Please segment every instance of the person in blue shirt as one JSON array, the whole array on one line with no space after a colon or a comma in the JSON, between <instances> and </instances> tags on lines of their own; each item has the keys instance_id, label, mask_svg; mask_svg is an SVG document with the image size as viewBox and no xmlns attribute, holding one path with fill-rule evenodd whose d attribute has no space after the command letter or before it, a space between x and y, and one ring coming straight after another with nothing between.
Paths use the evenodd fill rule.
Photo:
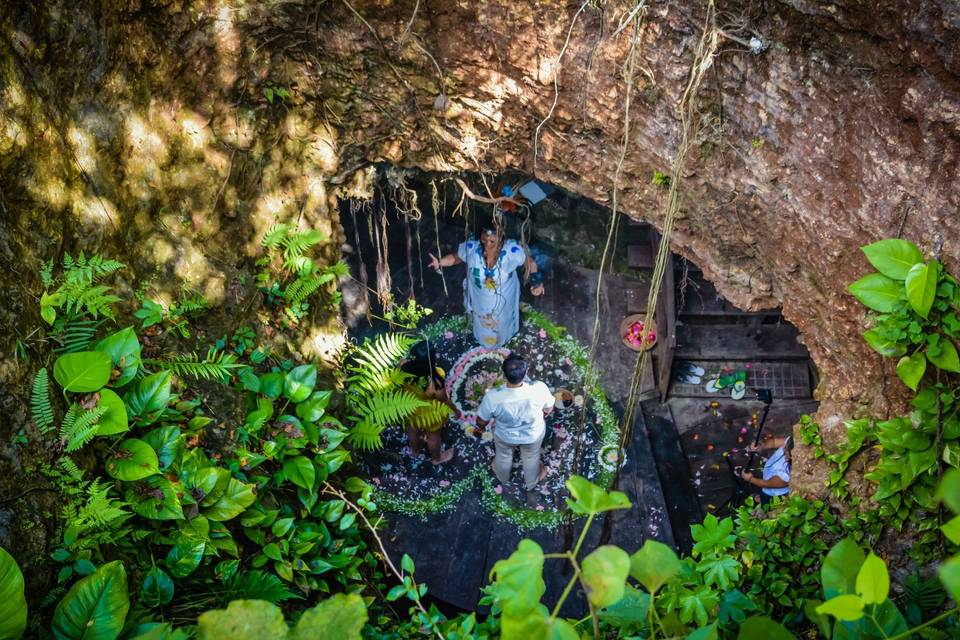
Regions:
<instances>
[{"instance_id":1,"label":"person in blue shirt","mask_svg":"<svg viewBox=\"0 0 960 640\"><path fill-rule=\"evenodd\" d=\"M746 482L760 488L760 498L761 504L768 504L774 497L787 495L789 491L791 464L791 457L793 446L793 440L791 436L768 439L762 449L776 449L766 461L760 478L745 470L741 472L741 478ZM753 452L759 450L751 444L747 451Z\"/></svg>"}]
</instances>

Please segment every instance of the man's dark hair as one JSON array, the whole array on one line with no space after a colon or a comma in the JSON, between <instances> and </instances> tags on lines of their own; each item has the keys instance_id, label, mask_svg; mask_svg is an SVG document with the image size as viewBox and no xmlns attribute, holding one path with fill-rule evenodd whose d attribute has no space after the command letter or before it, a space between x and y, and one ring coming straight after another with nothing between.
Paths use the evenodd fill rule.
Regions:
<instances>
[{"instance_id":1,"label":"man's dark hair","mask_svg":"<svg viewBox=\"0 0 960 640\"><path fill-rule=\"evenodd\" d=\"M518 355L514 354L510 354L504 361L502 365L502 370L507 381L511 384L518 384L524 380L527 372L528 366L524 359Z\"/></svg>"},{"instance_id":2,"label":"man's dark hair","mask_svg":"<svg viewBox=\"0 0 960 640\"><path fill-rule=\"evenodd\" d=\"M436 373L436 366L433 357L433 351L432 347L428 341L424 340L419 342L412 347L410 351L410 356L408 360L402 364L401 370L415 378L422 379L428 379L433 377L435 384L443 385L443 379Z\"/></svg>"}]
</instances>

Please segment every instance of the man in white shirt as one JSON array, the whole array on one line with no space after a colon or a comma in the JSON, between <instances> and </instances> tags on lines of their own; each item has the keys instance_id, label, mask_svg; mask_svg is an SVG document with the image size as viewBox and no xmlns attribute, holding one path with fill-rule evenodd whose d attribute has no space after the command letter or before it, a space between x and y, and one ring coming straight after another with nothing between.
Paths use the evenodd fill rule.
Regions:
<instances>
[{"instance_id":1,"label":"man in white shirt","mask_svg":"<svg viewBox=\"0 0 960 640\"><path fill-rule=\"evenodd\" d=\"M493 465L494 474L502 484L508 484L515 448L519 448L523 468L525 488L530 492L545 475L545 470L540 461L540 451L545 432L545 417L553 410L555 399L545 383L525 381L528 364L518 355L512 353L504 360L502 368L507 384L491 390L485 394L478 410L477 424L482 428L493 422L493 433L496 454Z\"/></svg>"}]
</instances>

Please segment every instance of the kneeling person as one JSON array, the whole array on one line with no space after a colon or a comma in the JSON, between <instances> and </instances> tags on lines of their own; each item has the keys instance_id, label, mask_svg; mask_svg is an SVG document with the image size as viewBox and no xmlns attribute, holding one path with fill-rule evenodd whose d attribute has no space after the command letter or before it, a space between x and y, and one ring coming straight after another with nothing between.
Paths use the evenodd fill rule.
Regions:
<instances>
[{"instance_id":1,"label":"kneeling person","mask_svg":"<svg viewBox=\"0 0 960 640\"><path fill-rule=\"evenodd\" d=\"M485 394L478 410L477 423L482 429L492 422L496 454L493 465L494 473L501 483L508 484L515 448L519 448L523 469L525 487L529 492L545 475L545 470L540 461L541 446L545 433L545 417L553 410L555 399L544 382L526 382L527 363L519 356L512 354L503 361L502 370L506 379L506 385L491 390Z\"/></svg>"}]
</instances>

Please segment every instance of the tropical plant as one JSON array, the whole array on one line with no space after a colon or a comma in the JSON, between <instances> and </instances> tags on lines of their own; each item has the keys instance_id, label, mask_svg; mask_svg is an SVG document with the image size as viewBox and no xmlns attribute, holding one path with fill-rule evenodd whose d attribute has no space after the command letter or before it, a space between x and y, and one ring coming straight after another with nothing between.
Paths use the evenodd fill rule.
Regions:
<instances>
[{"instance_id":1,"label":"tropical plant","mask_svg":"<svg viewBox=\"0 0 960 640\"><path fill-rule=\"evenodd\" d=\"M160 302L145 298L141 302L141 306L133 315L141 320L141 325L143 329L162 324L168 325L166 331L175 331L183 338L188 338L192 335L188 325L189 319L208 310L210 306L209 302L204 296L187 291L182 293L180 297L166 309Z\"/></svg>"},{"instance_id":2,"label":"tropical plant","mask_svg":"<svg viewBox=\"0 0 960 640\"><path fill-rule=\"evenodd\" d=\"M46 289L41 297L41 316L49 325L54 325L60 310L69 318L75 318L87 313L95 319L101 316L113 319L112 304L121 299L110 292L110 287L97 283L103 278L125 267L123 263L96 255L89 258L81 251L76 260L69 254L65 254L63 260L63 270L59 277L53 278L53 264L52 260L44 264L41 269L41 279ZM58 286L51 292L50 290L54 285Z\"/></svg>"},{"instance_id":3,"label":"tropical plant","mask_svg":"<svg viewBox=\"0 0 960 640\"><path fill-rule=\"evenodd\" d=\"M318 230L299 230L291 225L283 223L272 227L263 237L261 243L266 253L256 261L261 270L256 278L261 289L269 299L282 307L288 319L294 324L304 317L309 310L308 299L321 289L335 283L350 272L344 262L338 262L325 266L318 263L309 254L313 247L324 240L325 236ZM334 289L330 293L329 305L334 309L339 305L341 298L340 292Z\"/></svg>"},{"instance_id":4,"label":"tropical plant","mask_svg":"<svg viewBox=\"0 0 960 640\"><path fill-rule=\"evenodd\" d=\"M24 579L19 567L13 557L4 549L0 546L0 640L15 640L21 636L26 628L27 622L27 605L24 593Z\"/></svg>"}]
</instances>

